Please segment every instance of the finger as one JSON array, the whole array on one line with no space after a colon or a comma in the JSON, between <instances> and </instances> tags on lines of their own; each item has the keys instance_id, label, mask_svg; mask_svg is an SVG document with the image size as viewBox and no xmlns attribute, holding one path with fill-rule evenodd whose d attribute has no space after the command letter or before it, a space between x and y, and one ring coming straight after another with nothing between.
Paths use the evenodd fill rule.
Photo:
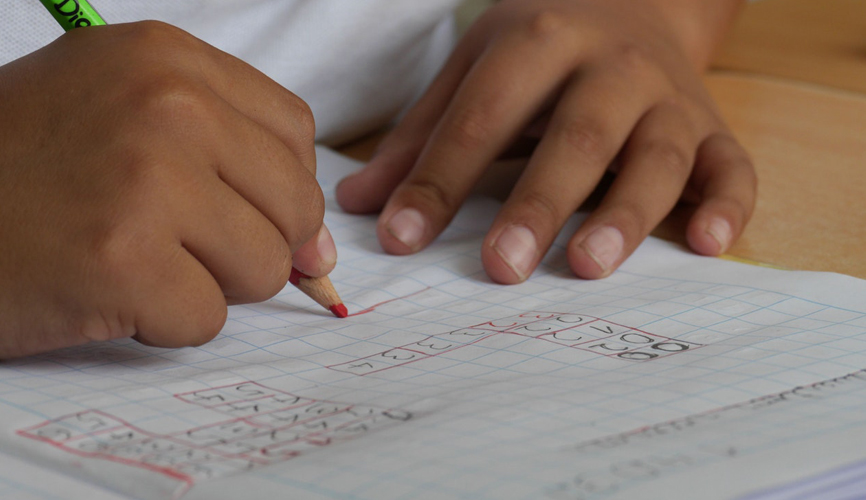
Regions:
<instances>
[{"instance_id":1,"label":"finger","mask_svg":"<svg viewBox=\"0 0 866 500\"><path fill-rule=\"evenodd\" d=\"M299 98L248 64L198 39L181 29L159 21L145 21L107 26L102 29L112 31L113 36L91 37L81 33L71 33L65 39L75 41L69 48L97 52L98 44L112 44L125 50L127 55L113 67L114 73L103 75L106 80L130 81L127 99L154 99L194 103L199 90L196 84L204 84L227 101L241 113L254 120L280 138L310 172L315 172L314 123L309 107ZM142 73L140 67L151 68L147 74ZM140 78L132 79L128 76L136 75Z\"/></svg>"},{"instance_id":2,"label":"finger","mask_svg":"<svg viewBox=\"0 0 866 500\"><path fill-rule=\"evenodd\" d=\"M643 117L636 127L623 152L620 172L600 205L585 221L568 244L568 258L572 269L577 276L588 279L605 277L615 270L638 246L650 232L670 211L679 199L692 171L701 127L697 124L692 112L676 102L666 102L655 107Z\"/></svg>"},{"instance_id":3,"label":"finger","mask_svg":"<svg viewBox=\"0 0 866 500\"><path fill-rule=\"evenodd\" d=\"M224 326L227 316L227 305L222 292L213 276L198 260L175 241L166 241L152 248L161 248L165 251L150 254L153 272L146 275L147 281L130 290L128 303L122 304L120 310L127 316L133 317L136 333L133 338L146 345L171 348L201 345L213 339Z\"/></svg>"},{"instance_id":4,"label":"finger","mask_svg":"<svg viewBox=\"0 0 866 500\"><path fill-rule=\"evenodd\" d=\"M701 200L697 209L691 218L687 230L687 240L691 248L699 254L708 255L718 255L726 252L740 236L754 210L757 194L757 179L753 165L746 152L728 132L719 132L705 139L698 150L695 171L691 182L693 189L700 194Z\"/></svg>"},{"instance_id":5,"label":"finger","mask_svg":"<svg viewBox=\"0 0 866 500\"><path fill-rule=\"evenodd\" d=\"M652 78L643 78L638 88L627 71L613 67L595 70L589 67L584 75L574 80L565 91L550 120L544 137L533 155L527 168L492 225L482 249L482 259L486 270L493 280L502 283L523 282L533 271L568 218L597 185L605 170L620 150L637 122L656 100L660 83Z\"/></svg>"},{"instance_id":6,"label":"finger","mask_svg":"<svg viewBox=\"0 0 866 500\"><path fill-rule=\"evenodd\" d=\"M315 277L320 277L328 275L335 267L337 259L337 252L334 241L327 227L323 224L315 236L293 253L293 267L308 276Z\"/></svg>"},{"instance_id":7,"label":"finger","mask_svg":"<svg viewBox=\"0 0 866 500\"><path fill-rule=\"evenodd\" d=\"M391 132L382 140L373 157L364 168L342 180L336 188L336 198L341 207L349 213L372 213L380 211L393 191L413 167L424 146L475 59L480 49L479 30L472 30L461 41L455 49L443 68L423 95Z\"/></svg>"},{"instance_id":8,"label":"finger","mask_svg":"<svg viewBox=\"0 0 866 500\"><path fill-rule=\"evenodd\" d=\"M127 30L130 35L145 39L139 46L174 46L183 57L195 57L194 61L178 60L172 61L187 70L191 68L198 73L204 83L239 112L268 130L276 136L292 151L303 166L314 175L316 170L314 145L315 127L312 112L305 102L264 74L245 62L204 42L173 26L155 20L112 28ZM150 54L146 53L142 57L164 57L164 50ZM158 61L161 65L170 68L165 61ZM169 82L175 82L177 78L171 78Z\"/></svg>"},{"instance_id":9,"label":"finger","mask_svg":"<svg viewBox=\"0 0 866 500\"><path fill-rule=\"evenodd\" d=\"M444 229L486 168L527 125L550 95L554 93L573 68L574 53L552 45L551 39L538 36L528 39L524 33L506 38L485 52L467 75L429 139L414 168L396 189L382 212L377 230L380 242L387 252L397 254L413 253L424 247Z\"/></svg>"},{"instance_id":10,"label":"finger","mask_svg":"<svg viewBox=\"0 0 866 500\"><path fill-rule=\"evenodd\" d=\"M227 184L267 218L279 231L292 252L315 235L321 226L324 213L324 197L314 175L300 165L300 161L289 148L267 129L233 109L217 98L213 105L215 109L207 112L214 124L206 133L211 139L211 144L221 145L213 149L211 161L219 178Z\"/></svg>"},{"instance_id":11,"label":"finger","mask_svg":"<svg viewBox=\"0 0 866 500\"><path fill-rule=\"evenodd\" d=\"M313 114L308 104L297 96L245 62L224 52L215 49L210 51L212 64L205 66L205 76L210 87L221 97L242 114L257 123L280 139L306 169L315 176L316 170L315 141L315 124Z\"/></svg>"},{"instance_id":12,"label":"finger","mask_svg":"<svg viewBox=\"0 0 866 500\"><path fill-rule=\"evenodd\" d=\"M181 245L203 265L216 281L229 304L261 302L277 294L287 283L292 268L292 255L288 243L276 226L257 209L230 187L214 176L208 185L198 186L206 195L197 197L194 203L184 203L175 210L184 216L177 218ZM187 191L188 186L178 186Z\"/></svg>"}]
</instances>

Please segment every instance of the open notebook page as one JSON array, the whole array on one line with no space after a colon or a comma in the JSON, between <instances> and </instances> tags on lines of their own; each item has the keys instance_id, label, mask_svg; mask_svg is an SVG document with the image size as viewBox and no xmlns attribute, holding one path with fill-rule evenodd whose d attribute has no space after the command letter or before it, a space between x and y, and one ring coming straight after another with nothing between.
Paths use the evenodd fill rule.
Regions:
<instances>
[{"instance_id":1,"label":"open notebook page","mask_svg":"<svg viewBox=\"0 0 866 500\"><path fill-rule=\"evenodd\" d=\"M838 275L780 271L695 256L672 244L650 238L610 279L581 281L570 275L563 251L568 229L527 284L507 287L491 283L480 266L479 247L498 206L491 200L473 199L431 248L408 258L383 255L374 236L375 218L342 214L333 201L334 182L359 165L322 148L318 172L328 199L327 223L339 245L340 261L331 277L353 316L337 320L291 286L266 303L232 307L222 335L203 347L173 350L145 347L130 340L85 346L0 364L0 460L16 466L0 467L0 491L10 498L54 498L46 485L62 475L72 491L97 492L106 498L169 499L345 498L364 499L456 498L599 499L634 498L739 498L866 459L863 409L866 405L866 354L866 282ZM65 497L99 498L85 493Z\"/></svg>"}]
</instances>

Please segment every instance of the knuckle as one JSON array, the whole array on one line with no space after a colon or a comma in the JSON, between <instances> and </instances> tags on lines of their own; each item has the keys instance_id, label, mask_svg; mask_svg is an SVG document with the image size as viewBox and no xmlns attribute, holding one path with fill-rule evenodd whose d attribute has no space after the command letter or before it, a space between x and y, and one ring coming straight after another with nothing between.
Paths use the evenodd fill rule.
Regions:
<instances>
[{"instance_id":1,"label":"knuckle","mask_svg":"<svg viewBox=\"0 0 866 500\"><path fill-rule=\"evenodd\" d=\"M573 31L571 18L567 13L554 9L542 9L529 17L524 30L527 36L532 39L540 39L544 40L569 34Z\"/></svg>"},{"instance_id":2,"label":"knuckle","mask_svg":"<svg viewBox=\"0 0 866 500\"><path fill-rule=\"evenodd\" d=\"M288 100L291 113L291 115L298 133L303 141L312 143L315 139L316 131L316 126L313 111L307 102L291 93Z\"/></svg>"},{"instance_id":3,"label":"knuckle","mask_svg":"<svg viewBox=\"0 0 866 500\"><path fill-rule=\"evenodd\" d=\"M100 227L94 230L91 239L90 249L88 253L88 273L92 279L101 280L107 278L115 282L121 281L130 274L129 270L136 267L134 260L137 253L137 236L135 231L129 229L127 225L115 220L105 223Z\"/></svg>"},{"instance_id":4,"label":"knuckle","mask_svg":"<svg viewBox=\"0 0 866 500\"><path fill-rule=\"evenodd\" d=\"M146 20L126 25L125 42L135 51L140 52L142 56L151 58L160 55L164 55L167 50L174 54L179 54L192 49L197 49L199 45L196 39L181 29L164 22L152 20Z\"/></svg>"},{"instance_id":5,"label":"knuckle","mask_svg":"<svg viewBox=\"0 0 866 500\"><path fill-rule=\"evenodd\" d=\"M214 114L213 102L200 86L185 78L178 76L162 76L145 83L141 84L131 97L131 103L137 115L159 127L172 126L184 126L191 120L195 120L199 123L207 123L206 119Z\"/></svg>"},{"instance_id":6,"label":"knuckle","mask_svg":"<svg viewBox=\"0 0 866 500\"><path fill-rule=\"evenodd\" d=\"M460 204L458 199L444 186L437 181L426 179L412 179L406 186L407 197L415 204L419 203L423 206L435 208L437 212L440 211L452 212L456 211Z\"/></svg>"},{"instance_id":7,"label":"knuckle","mask_svg":"<svg viewBox=\"0 0 866 500\"><path fill-rule=\"evenodd\" d=\"M310 188L301 191L296 198L297 202L294 206L293 217L288 227L284 229L283 234L289 247L293 251L316 235L323 223L326 203L322 191L314 181L310 181Z\"/></svg>"},{"instance_id":8,"label":"knuckle","mask_svg":"<svg viewBox=\"0 0 866 500\"><path fill-rule=\"evenodd\" d=\"M643 146L643 153L655 168L658 168L677 177L687 178L692 169L693 165L693 160L692 155L685 150L669 140L654 140Z\"/></svg>"},{"instance_id":9,"label":"knuckle","mask_svg":"<svg viewBox=\"0 0 866 500\"><path fill-rule=\"evenodd\" d=\"M628 240L628 235L644 234L649 232L649 223L645 208L633 202L627 201L621 201L616 208L616 214L617 226L621 228L624 236Z\"/></svg>"},{"instance_id":10,"label":"knuckle","mask_svg":"<svg viewBox=\"0 0 866 500\"><path fill-rule=\"evenodd\" d=\"M485 145L488 141L492 132L492 121L488 113L476 106L475 108L468 108L458 113L449 131L451 142L464 149L469 150L476 149Z\"/></svg>"},{"instance_id":11,"label":"knuckle","mask_svg":"<svg viewBox=\"0 0 866 500\"><path fill-rule=\"evenodd\" d=\"M558 127L560 136L565 144L576 151L580 155L593 159L600 159L605 155L606 149L606 135L601 125L590 121L578 119L571 119L562 124Z\"/></svg>"},{"instance_id":12,"label":"knuckle","mask_svg":"<svg viewBox=\"0 0 866 500\"><path fill-rule=\"evenodd\" d=\"M305 235L304 241L315 235L323 223L326 205L323 192L317 186L309 198L306 213L306 224L303 225L308 229Z\"/></svg>"},{"instance_id":13,"label":"knuckle","mask_svg":"<svg viewBox=\"0 0 866 500\"><path fill-rule=\"evenodd\" d=\"M613 50L616 63L619 68L628 74L636 74L645 73L653 67L651 56L644 47L636 43L630 41L626 41L615 46Z\"/></svg>"},{"instance_id":14,"label":"knuckle","mask_svg":"<svg viewBox=\"0 0 866 500\"><path fill-rule=\"evenodd\" d=\"M743 155L733 160L729 168L736 170L742 176L744 181L751 185L756 189L758 182L758 177L752 161L744 152Z\"/></svg>"},{"instance_id":15,"label":"knuckle","mask_svg":"<svg viewBox=\"0 0 866 500\"><path fill-rule=\"evenodd\" d=\"M565 218L565 213L549 197L542 193L536 191L532 191L523 196L520 202L530 212L539 216L537 220L541 220L549 223L555 225Z\"/></svg>"},{"instance_id":16,"label":"knuckle","mask_svg":"<svg viewBox=\"0 0 866 500\"><path fill-rule=\"evenodd\" d=\"M703 154L703 160L709 169L723 169L729 171L734 171L742 182L747 182L756 187L758 182L758 177L752 160L748 153L737 141L733 136L726 132L719 132L705 139L702 149L712 148L715 152L723 152L723 154Z\"/></svg>"}]
</instances>

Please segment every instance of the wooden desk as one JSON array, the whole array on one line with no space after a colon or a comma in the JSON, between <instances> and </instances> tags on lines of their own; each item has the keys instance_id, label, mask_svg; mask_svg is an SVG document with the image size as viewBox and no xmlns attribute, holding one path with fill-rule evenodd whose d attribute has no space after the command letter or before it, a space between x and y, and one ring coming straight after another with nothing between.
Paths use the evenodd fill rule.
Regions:
<instances>
[{"instance_id":1,"label":"wooden desk","mask_svg":"<svg viewBox=\"0 0 866 500\"><path fill-rule=\"evenodd\" d=\"M866 3L862 0L762 0L748 5L715 59L714 68L767 75L866 93Z\"/></svg>"},{"instance_id":2,"label":"wooden desk","mask_svg":"<svg viewBox=\"0 0 866 500\"><path fill-rule=\"evenodd\" d=\"M732 255L791 268L840 272L866 279L866 99L866 3L862 0L765 0L748 4L716 58L706 82L731 127L754 159L760 182L756 213L741 240L729 251ZM658 231L672 238L681 224L674 216Z\"/></svg>"},{"instance_id":3,"label":"wooden desk","mask_svg":"<svg viewBox=\"0 0 866 500\"><path fill-rule=\"evenodd\" d=\"M707 77L706 82L732 129L753 158L759 178L759 193L756 211L742 238L730 251L731 255L794 269L840 272L866 279L866 135L866 96L821 89L793 82L748 75L716 73ZM681 240L683 213L679 213L668 220L656 233L670 239Z\"/></svg>"},{"instance_id":4,"label":"wooden desk","mask_svg":"<svg viewBox=\"0 0 866 500\"><path fill-rule=\"evenodd\" d=\"M866 0L766 0L749 5L718 57L715 68L705 80L732 129L753 157L759 177L759 197L755 214L742 239L730 251L730 255L793 269L840 272L866 279ZM682 243L688 209L680 206L653 234ZM368 158L379 137L371 137L343 150L360 159Z\"/></svg>"}]
</instances>

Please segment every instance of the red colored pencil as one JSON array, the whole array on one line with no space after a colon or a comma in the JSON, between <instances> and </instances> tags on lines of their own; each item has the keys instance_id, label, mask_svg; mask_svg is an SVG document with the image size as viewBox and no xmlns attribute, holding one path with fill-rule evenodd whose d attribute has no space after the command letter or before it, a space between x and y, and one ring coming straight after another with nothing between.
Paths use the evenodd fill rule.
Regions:
<instances>
[{"instance_id":1,"label":"red colored pencil","mask_svg":"<svg viewBox=\"0 0 866 500\"><path fill-rule=\"evenodd\" d=\"M294 268L292 269L289 282L325 308L332 312L337 318L344 318L348 316L348 311L333 286L329 278L326 276L318 278L311 277L301 272Z\"/></svg>"}]
</instances>

